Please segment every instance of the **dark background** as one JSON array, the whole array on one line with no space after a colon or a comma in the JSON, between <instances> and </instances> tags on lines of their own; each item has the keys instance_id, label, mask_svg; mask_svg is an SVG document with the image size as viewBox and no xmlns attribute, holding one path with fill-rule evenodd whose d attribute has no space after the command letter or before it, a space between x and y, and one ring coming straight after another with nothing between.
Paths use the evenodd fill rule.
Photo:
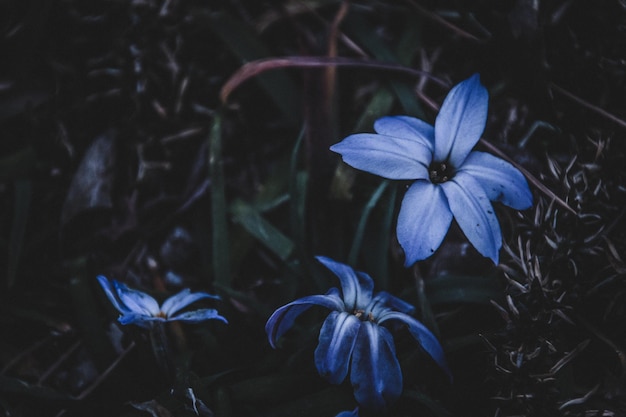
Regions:
<instances>
[{"instance_id":1,"label":"dark background","mask_svg":"<svg viewBox=\"0 0 626 417\"><path fill-rule=\"evenodd\" d=\"M332 387L316 374L312 355L324 310L310 310L274 351L267 343L263 325L274 309L302 295L322 293L339 283L312 260L314 255L329 256L372 274L378 286L418 306L417 317L439 334L455 378L451 385L403 328L394 333L404 376L404 395L387 413L396 416L626 416L625 373L626 238L624 234L626 121L626 4L621 0L365 1L34 0L2 1L0 7L0 412L8 416L318 416L330 416L356 407L348 381ZM346 168L327 147L354 132L370 131L377 116L403 113L432 122L449 88L477 71L490 93L490 110L484 140L527 171L536 204L524 213L496 206L506 242L497 268L475 253L455 227L434 257L406 270L394 234L395 219L405 184L384 184L381 179ZM115 325L117 315L96 283L97 274L118 279L161 300L185 287L220 294L222 301L213 304L230 322L170 326L171 360L177 371L168 374L157 364L144 330ZM244 82L236 76L243 64L276 57L304 57L318 69L302 68L294 58L285 69L250 66L252 76ZM352 60L350 67L326 65L334 56ZM225 101L219 93L229 79L235 88ZM398 72L400 66L423 72ZM380 63L374 70L362 61Z\"/></svg>"}]
</instances>

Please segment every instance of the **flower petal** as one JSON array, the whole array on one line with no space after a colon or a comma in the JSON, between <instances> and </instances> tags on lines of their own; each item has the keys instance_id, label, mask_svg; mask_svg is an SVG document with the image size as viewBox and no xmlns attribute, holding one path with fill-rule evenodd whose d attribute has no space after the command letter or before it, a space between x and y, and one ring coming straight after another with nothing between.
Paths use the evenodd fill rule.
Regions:
<instances>
[{"instance_id":1,"label":"flower petal","mask_svg":"<svg viewBox=\"0 0 626 417\"><path fill-rule=\"evenodd\" d=\"M343 411L337 414L335 417L359 417L358 408L358 407L351 411Z\"/></svg>"},{"instance_id":2,"label":"flower petal","mask_svg":"<svg viewBox=\"0 0 626 417\"><path fill-rule=\"evenodd\" d=\"M136 290L130 288L124 284L113 280L113 284L122 304L126 306L131 311L138 314L143 314L147 316L156 316L160 311L159 305L155 299L146 293Z\"/></svg>"},{"instance_id":3,"label":"flower petal","mask_svg":"<svg viewBox=\"0 0 626 417\"><path fill-rule=\"evenodd\" d=\"M435 145L434 160L438 162L448 161L453 167L458 168L476 144L484 130L487 118L488 100L488 91L481 85L478 73L456 85L448 94L443 103L435 122Z\"/></svg>"},{"instance_id":4,"label":"flower petal","mask_svg":"<svg viewBox=\"0 0 626 417\"><path fill-rule=\"evenodd\" d=\"M316 256L316 259L338 276L341 282L343 296L343 300L346 310L351 312L357 309L363 309L368 305L371 300L374 286L373 281L367 274L361 272L357 272L349 266L335 261L329 258L321 256Z\"/></svg>"},{"instance_id":5,"label":"flower petal","mask_svg":"<svg viewBox=\"0 0 626 417\"><path fill-rule=\"evenodd\" d=\"M421 323L414 318L406 314L390 310L380 315L378 323L381 324L388 320L395 320L400 321L406 324L412 336L419 342L422 347L449 376L452 379L451 373L446 361L443 349L436 337Z\"/></svg>"},{"instance_id":6,"label":"flower petal","mask_svg":"<svg viewBox=\"0 0 626 417\"><path fill-rule=\"evenodd\" d=\"M354 347L361 322L355 315L344 312L332 311L324 322L319 335L319 343L315 351L315 363L319 373L332 384L340 384L345 378L347 374L351 356Z\"/></svg>"},{"instance_id":7,"label":"flower petal","mask_svg":"<svg viewBox=\"0 0 626 417\"><path fill-rule=\"evenodd\" d=\"M465 171L472 175L483 187L489 199L493 201L498 201L517 210L529 209L532 205L533 197L525 178L519 170L505 160L483 152L474 151L470 153L460 169L460 171Z\"/></svg>"},{"instance_id":8,"label":"flower petal","mask_svg":"<svg viewBox=\"0 0 626 417\"><path fill-rule=\"evenodd\" d=\"M492 205L479 182L469 173L461 171L456 174L453 179L442 184L442 188L447 198L452 212L457 222L467 238L478 251L484 256L491 258L495 264L498 264L499 250L502 244L501 230Z\"/></svg>"},{"instance_id":9,"label":"flower petal","mask_svg":"<svg viewBox=\"0 0 626 417\"><path fill-rule=\"evenodd\" d=\"M147 316L143 314L137 313L131 313L133 312L127 314L123 314L118 318L118 322L123 325L134 324L144 328L149 328L152 324L153 321L160 321L164 323L165 319L160 317Z\"/></svg>"},{"instance_id":10,"label":"flower petal","mask_svg":"<svg viewBox=\"0 0 626 417\"><path fill-rule=\"evenodd\" d=\"M362 406L374 410L383 409L395 401L400 395L402 391L402 373L395 353L395 349L392 337L388 330L371 322L362 322L353 353L351 368L351 382L353 386L355 399Z\"/></svg>"},{"instance_id":11,"label":"flower petal","mask_svg":"<svg viewBox=\"0 0 626 417\"><path fill-rule=\"evenodd\" d=\"M407 191L403 199L397 222L397 238L405 253L405 266L408 267L417 261L425 259L432 255L440 245L450 226L452 219L452 215L446 198L440 187L427 181L415 181Z\"/></svg>"},{"instance_id":12,"label":"flower petal","mask_svg":"<svg viewBox=\"0 0 626 417\"><path fill-rule=\"evenodd\" d=\"M354 168L390 179L399 180L410 180L428 178L428 167L432 159L432 150L420 140L414 138L398 137L376 134L362 133L348 136L338 143L330 147L331 151L341 154L343 161Z\"/></svg>"},{"instance_id":13,"label":"flower petal","mask_svg":"<svg viewBox=\"0 0 626 417\"><path fill-rule=\"evenodd\" d=\"M213 309L197 309L199 310L190 311L168 318L167 321L177 321L192 322L194 323L207 320L214 319L223 321L225 323L229 323L224 317L219 314L217 310Z\"/></svg>"},{"instance_id":14,"label":"flower petal","mask_svg":"<svg viewBox=\"0 0 626 417\"><path fill-rule=\"evenodd\" d=\"M105 293L107 297L116 309L121 313L128 313L131 311L127 307L119 302L116 295L117 293L114 288L110 281L105 277L101 275L97 276L98 281Z\"/></svg>"},{"instance_id":15,"label":"flower petal","mask_svg":"<svg viewBox=\"0 0 626 417\"><path fill-rule=\"evenodd\" d=\"M181 309L201 299L209 298L216 299L220 298L217 296L202 292L190 293L190 289L185 289L170 297L164 301L162 305L161 310L167 317L169 317Z\"/></svg>"},{"instance_id":16,"label":"flower petal","mask_svg":"<svg viewBox=\"0 0 626 417\"><path fill-rule=\"evenodd\" d=\"M277 339L281 337L293 324L296 318L305 311L314 305L319 305L333 310L342 311L344 306L339 294L339 290L333 288L325 295L314 295L301 298L279 308L271 315L266 324L265 328L270 345L275 348Z\"/></svg>"},{"instance_id":17,"label":"flower petal","mask_svg":"<svg viewBox=\"0 0 626 417\"><path fill-rule=\"evenodd\" d=\"M427 146L431 152L434 152L434 127L420 119L408 116L388 116L377 119L374 124L374 130L379 134L399 138L409 138L420 142Z\"/></svg>"},{"instance_id":18,"label":"flower petal","mask_svg":"<svg viewBox=\"0 0 626 417\"><path fill-rule=\"evenodd\" d=\"M383 312L389 309L400 311L407 314L411 313L415 310L414 306L382 290L375 295L365 311L366 316L371 314L374 318L379 317Z\"/></svg>"}]
</instances>

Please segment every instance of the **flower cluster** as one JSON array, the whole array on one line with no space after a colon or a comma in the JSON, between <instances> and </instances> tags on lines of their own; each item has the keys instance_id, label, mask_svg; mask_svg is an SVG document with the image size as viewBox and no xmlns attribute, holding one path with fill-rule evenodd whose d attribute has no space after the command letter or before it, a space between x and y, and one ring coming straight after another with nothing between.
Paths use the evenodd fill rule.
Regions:
<instances>
[{"instance_id":1,"label":"flower cluster","mask_svg":"<svg viewBox=\"0 0 626 417\"><path fill-rule=\"evenodd\" d=\"M432 255L442 243L454 218L467 238L481 254L497 264L502 243L501 230L491 202L496 201L517 209L526 209L532 205L532 195L524 176L511 164L490 154L472 150L482 135L487 119L488 94L476 74L454 87L447 96L433 126L421 120L406 116L383 117L374 123L375 134L362 133L351 135L331 147L332 151L339 153L347 164L359 169L388 179L413 181L405 194L398 216L396 232L398 240L405 253L405 267ZM312 306L323 306L331 311L323 323L314 357L318 372L331 383L340 384L349 373L358 407L354 410L341 412L337 417L358 416L360 407L372 411L383 410L395 401L402 393L402 374L396 354L392 333L383 325L392 322L402 322L421 346L446 373L450 375L441 344L426 327L410 315L414 307L386 292L373 293L373 280L368 275L325 257L316 258L340 279L342 289L332 288L325 294L303 297L277 309L267 321L266 330L271 346L291 327L297 317Z\"/></svg>"},{"instance_id":2,"label":"flower cluster","mask_svg":"<svg viewBox=\"0 0 626 417\"><path fill-rule=\"evenodd\" d=\"M526 209L532 205L532 195L524 176L508 162L486 153L472 150L480 138L486 124L488 95L475 74L453 88L446 98L433 126L409 116L382 117L374 123L375 134L363 133L352 135L331 147L350 166L393 180L412 180L399 211L396 231L398 240L405 253L405 267L432 255L442 243L454 218L467 238L480 253L497 264L502 241L500 226L491 202L496 201L517 209ZM277 340L293 325L297 317L313 306L320 306L331 310L322 325L314 357L318 372L332 384L341 384L349 374L358 408L340 413L336 417L357 417L361 408L373 413L384 410L400 397L403 387L403 376L396 353L393 335L387 326L394 323L405 325L411 335L440 368L451 378L442 347L433 333L411 315L414 311L413 306L386 292L374 293L374 282L369 275L326 257L317 257L318 261L339 278L341 288L331 288L326 294L305 296L278 308L267 321L265 328L271 346L276 347ZM199 300L218 297L202 292L192 293L187 289L165 300L161 306L150 295L129 288L124 284L99 276L98 280L112 304L120 312L119 323L133 324L152 329L155 322L179 321L196 322L211 319L226 321L215 309L201 309L180 313L182 309Z\"/></svg>"},{"instance_id":3,"label":"flower cluster","mask_svg":"<svg viewBox=\"0 0 626 417\"><path fill-rule=\"evenodd\" d=\"M325 257L316 258L339 278L342 289L332 288L324 295L312 295L294 301L276 310L266 323L266 330L270 344L275 348L277 339L291 327L298 316L312 306L318 305L332 310L322 325L319 336L319 343L315 351L315 364L320 374L333 384L339 384L346 378L350 367L350 379L357 402L368 409L379 410L394 402L402 393L402 375L396 354L393 338L389 330L381 325L390 322L400 322L406 324L410 333L443 370L449 373L442 348L435 336L421 323L408 314L415 310L413 306L386 292L373 293L373 281L368 275Z\"/></svg>"},{"instance_id":4,"label":"flower cluster","mask_svg":"<svg viewBox=\"0 0 626 417\"><path fill-rule=\"evenodd\" d=\"M165 300L161 306L153 297L143 292L132 289L124 284L114 280L110 282L105 276L98 276L97 279L111 303L120 313L118 320L122 325L133 324L147 328L152 326L153 322L181 321L186 322L198 322L211 319L215 319L227 322L215 309L201 309L180 313L180 310L201 299L219 299L217 296L202 292L191 293L189 289L185 289Z\"/></svg>"},{"instance_id":5,"label":"flower cluster","mask_svg":"<svg viewBox=\"0 0 626 417\"><path fill-rule=\"evenodd\" d=\"M524 176L511 164L490 154L472 150L480 138L486 124L488 103L488 94L476 74L454 87L447 96L433 126L421 120L406 116L384 117L376 121L374 127L376 134L361 133L349 136L330 149L338 153L349 166L390 179L414 181L405 194L397 220L397 238L405 253L405 267L432 255L441 244L454 218L467 238L480 253L497 264L502 243L501 232L491 201L497 201L516 209L526 209L532 206L532 196Z\"/></svg>"}]
</instances>

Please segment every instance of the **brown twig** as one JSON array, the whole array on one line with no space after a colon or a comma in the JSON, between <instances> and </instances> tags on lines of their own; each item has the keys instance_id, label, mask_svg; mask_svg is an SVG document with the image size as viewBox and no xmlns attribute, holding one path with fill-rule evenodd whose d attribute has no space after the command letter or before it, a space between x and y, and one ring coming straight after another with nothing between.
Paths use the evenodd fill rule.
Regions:
<instances>
[{"instance_id":1,"label":"brown twig","mask_svg":"<svg viewBox=\"0 0 626 417\"><path fill-rule=\"evenodd\" d=\"M479 38L444 19L438 15L424 8L418 4L413 1L409 0L406 2L413 7L416 11L424 16L454 32L458 35L464 38L479 42L480 40Z\"/></svg>"},{"instance_id":2,"label":"brown twig","mask_svg":"<svg viewBox=\"0 0 626 417\"><path fill-rule=\"evenodd\" d=\"M287 56L289 57L272 58L262 59L250 62L245 64L229 78L222 88L220 94L220 98L222 102L226 102L231 93L240 85L245 81L262 73L269 70L285 68L321 68L330 66L353 67L403 73L414 77L427 76L434 82L443 87L448 88L448 83L428 73L398 64L375 61L363 59L340 57Z\"/></svg>"},{"instance_id":3,"label":"brown twig","mask_svg":"<svg viewBox=\"0 0 626 417\"><path fill-rule=\"evenodd\" d=\"M51 365L39 378L37 384L40 385L53 373L77 350L80 346L82 342L78 340Z\"/></svg>"},{"instance_id":4,"label":"brown twig","mask_svg":"<svg viewBox=\"0 0 626 417\"><path fill-rule=\"evenodd\" d=\"M43 339L39 340L35 342L30 346L24 349L16 356L7 362L4 367L0 371L0 375L5 373L14 366L18 363L25 357L29 355L45 344L55 336L49 335Z\"/></svg>"},{"instance_id":5,"label":"brown twig","mask_svg":"<svg viewBox=\"0 0 626 417\"><path fill-rule=\"evenodd\" d=\"M622 127L626 129L626 121L623 120L599 107L592 104L573 94L561 87L551 82L550 87L551 88L556 91L577 103L590 110L616 123Z\"/></svg>"},{"instance_id":6,"label":"brown twig","mask_svg":"<svg viewBox=\"0 0 626 417\"><path fill-rule=\"evenodd\" d=\"M578 213L572 208L562 199L547 187L538 179L521 165L514 161L498 148L486 140L481 138L479 142L493 153L510 163L520 171L527 179L533 185L540 191L546 195L574 215Z\"/></svg>"},{"instance_id":7,"label":"brown twig","mask_svg":"<svg viewBox=\"0 0 626 417\"><path fill-rule=\"evenodd\" d=\"M328 42L328 57L337 58L338 49L337 44L337 39L339 32L339 28L341 23L346 16L349 10L349 1L343 1L329 29ZM325 93L325 98L329 101L328 105L330 108L330 103L333 91L334 91L336 76L336 66L326 66Z\"/></svg>"},{"instance_id":8,"label":"brown twig","mask_svg":"<svg viewBox=\"0 0 626 417\"><path fill-rule=\"evenodd\" d=\"M97 388L110 374L117 366L132 350L135 346L135 342L131 342L119 355L111 364L108 368L103 371L93 383L79 394L76 398L78 400L82 400Z\"/></svg>"}]
</instances>

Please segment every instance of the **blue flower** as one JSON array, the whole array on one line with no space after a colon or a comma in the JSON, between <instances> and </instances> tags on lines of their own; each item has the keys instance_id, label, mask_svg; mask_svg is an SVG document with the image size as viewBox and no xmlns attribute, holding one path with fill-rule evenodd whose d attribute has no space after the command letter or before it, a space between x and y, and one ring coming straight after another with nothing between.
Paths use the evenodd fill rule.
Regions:
<instances>
[{"instance_id":1,"label":"blue flower","mask_svg":"<svg viewBox=\"0 0 626 417\"><path fill-rule=\"evenodd\" d=\"M211 319L215 319L227 322L215 309L201 309L180 313L179 311L198 300L210 298L215 299L220 297L202 292L191 293L189 289L185 289L165 300L161 306L154 298L145 293L131 289L124 284L113 280L111 284L105 276L97 276L98 281L113 305L121 314L118 320L122 325L133 324L148 328L155 322L179 321L190 322L198 322Z\"/></svg>"},{"instance_id":2,"label":"blue flower","mask_svg":"<svg viewBox=\"0 0 626 417\"><path fill-rule=\"evenodd\" d=\"M421 120L406 116L392 116L378 119L374 125L375 134L353 134L329 149L340 154L348 165L392 180L414 180L404 196L397 222L397 238L405 253L405 267L432 255L442 242L454 217L467 238L482 255L490 258L497 264L502 241L501 231L491 201L497 201L519 210L532 207L532 195L524 176L509 163L490 154L472 150L483 132L487 120L488 94L476 74L452 88L445 99L433 127Z\"/></svg>"},{"instance_id":3,"label":"blue flower","mask_svg":"<svg viewBox=\"0 0 626 417\"><path fill-rule=\"evenodd\" d=\"M318 305L332 310L323 323L319 336L319 343L314 353L315 363L319 373L331 383L338 384L344 380L350 367L350 378L356 400L361 406L376 410L385 408L400 396L402 389L402 376L391 332L383 324L397 322L406 324L410 333L439 366L449 373L442 348L435 336L421 323L408 314L415 310L413 306L386 292L373 293L373 281L368 275L325 257L316 257L321 263L339 277L342 289L332 288L324 295L314 295L301 298L276 310L266 323L266 331L271 345L276 348L276 341L291 327L298 316L312 306Z\"/></svg>"}]
</instances>

